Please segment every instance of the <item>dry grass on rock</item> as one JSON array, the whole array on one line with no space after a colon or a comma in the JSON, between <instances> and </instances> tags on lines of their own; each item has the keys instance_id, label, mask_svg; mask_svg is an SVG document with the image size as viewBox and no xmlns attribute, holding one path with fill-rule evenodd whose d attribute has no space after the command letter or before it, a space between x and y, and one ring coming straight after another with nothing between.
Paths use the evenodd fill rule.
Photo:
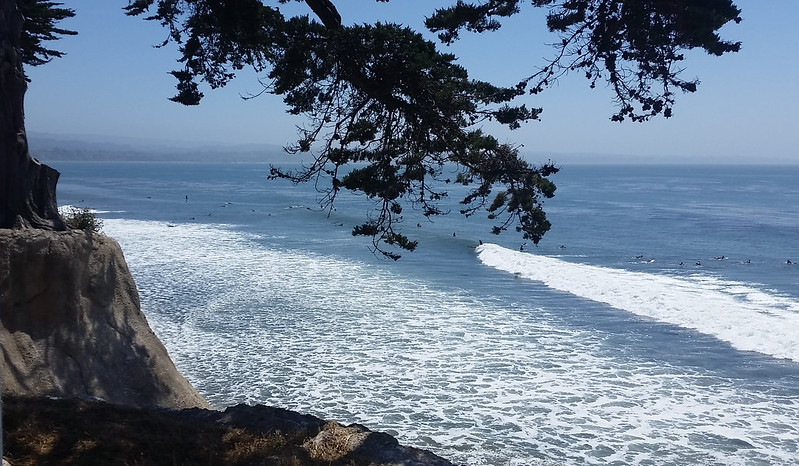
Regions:
<instances>
[{"instance_id":1,"label":"dry grass on rock","mask_svg":"<svg viewBox=\"0 0 799 466\"><path fill-rule=\"evenodd\" d=\"M241 405L229 408L223 412L196 408L177 411L162 409L138 409L99 402L60 399L3 397L3 420L5 456L13 466L61 465L180 466L188 465L279 466L453 466L449 462L427 451L401 445L391 435L371 431L357 424L347 426L279 408Z\"/></svg>"},{"instance_id":2,"label":"dry grass on rock","mask_svg":"<svg viewBox=\"0 0 799 466\"><path fill-rule=\"evenodd\" d=\"M306 436L277 433L265 434L250 432L244 429L233 429L196 419L184 410L187 415L178 415L174 412L157 410L142 410L86 401L38 399L5 399L3 406L4 445L6 457L13 466L44 465L255 465L295 466L321 464L313 461L301 446Z\"/></svg>"}]
</instances>

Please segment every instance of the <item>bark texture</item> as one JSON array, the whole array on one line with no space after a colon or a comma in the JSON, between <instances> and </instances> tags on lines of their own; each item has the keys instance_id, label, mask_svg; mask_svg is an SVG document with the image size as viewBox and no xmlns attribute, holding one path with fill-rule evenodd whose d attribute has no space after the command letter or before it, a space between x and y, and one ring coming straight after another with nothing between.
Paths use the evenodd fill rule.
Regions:
<instances>
[{"instance_id":1,"label":"bark texture","mask_svg":"<svg viewBox=\"0 0 799 466\"><path fill-rule=\"evenodd\" d=\"M0 0L0 228L36 228L52 230L66 230L66 225L57 212L56 185L59 175L57 171L32 158L29 151L24 122L24 96L28 86L19 52L23 18L13 0Z\"/></svg>"}]
</instances>

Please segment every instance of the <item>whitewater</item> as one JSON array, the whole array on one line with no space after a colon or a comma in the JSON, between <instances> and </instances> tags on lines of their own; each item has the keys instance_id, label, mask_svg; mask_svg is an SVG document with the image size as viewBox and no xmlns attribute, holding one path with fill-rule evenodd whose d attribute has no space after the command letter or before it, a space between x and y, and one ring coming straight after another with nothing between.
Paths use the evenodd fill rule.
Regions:
<instances>
[{"instance_id":1,"label":"whitewater","mask_svg":"<svg viewBox=\"0 0 799 466\"><path fill-rule=\"evenodd\" d=\"M508 234L489 240L484 224L452 215L414 228L420 249L395 263L370 254L365 240L350 235L350 226L363 218L363 202L345 199L331 215L314 207L315 193L305 187L263 183L269 167L255 165L86 163L61 166L61 203L93 207L104 222L103 231L120 242L138 288L144 313L181 372L217 409L241 403L274 405L390 433L406 444L428 449L458 464L497 466L568 464L607 465L794 465L799 454L798 267L786 265L786 258L799 256L794 243L799 196L788 169L756 174L744 170L574 169L559 184L558 195L548 209L554 229L537 248Z\"/></svg>"},{"instance_id":2,"label":"whitewater","mask_svg":"<svg viewBox=\"0 0 799 466\"><path fill-rule=\"evenodd\" d=\"M698 331L718 338L743 351L754 351L799 362L799 300L764 291L745 284L697 274L686 277L675 277L574 263L555 258L515 251L492 244L479 245L477 251L481 261L485 264L526 279L542 282L553 289L563 291L639 315Z\"/></svg>"},{"instance_id":3,"label":"whitewater","mask_svg":"<svg viewBox=\"0 0 799 466\"><path fill-rule=\"evenodd\" d=\"M799 401L776 386L765 393L717 373L671 365L656 358L619 354L608 347L600 334L564 325L550 315L554 309L507 305L464 291L443 290L363 263L294 250L274 251L260 247L257 236L236 234L229 226L169 226L163 223L117 220L108 222L106 229L123 244L132 269L138 273L144 309L180 368L217 408L242 402L273 404L348 422L357 422L390 432L404 442L419 445L466 464L528 464L535 459L594 464L729 464L791 464L799 447L795 419L799 418ZM498 247L485 244L478 254L485 261L492 251L504 254ZM505 255L530 255L504 250Z\"/></svg>"}]
</instances>

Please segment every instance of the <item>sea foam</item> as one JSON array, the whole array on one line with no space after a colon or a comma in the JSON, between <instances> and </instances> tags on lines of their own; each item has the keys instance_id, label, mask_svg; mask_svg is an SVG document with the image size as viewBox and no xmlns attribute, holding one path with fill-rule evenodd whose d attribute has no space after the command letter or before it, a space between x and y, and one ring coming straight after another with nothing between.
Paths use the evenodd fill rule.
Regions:
<instances>
[{"instance_id":1,"label":"sea foam","mask_svg":"<svg viewBox=\"0 0 799 466\"><path fill-rule=\"evenodd\" d=\"M799 362L799 302L793 299L764 291L749 284L722 280L697 274L689 277L676 277L575 263L560 259L511 250L494 244L484 244L477 248L478 257L485 265L514 274L519 277L544 283L548 287L663 322L695 330L727 342L739 350L752 351Z\"/></svg>"},{"instance_id":2,"label":"sea foam","mask_svg":"<svg viewBox=\"0 0 799 466\"><path fill-rule=\"evenodd\" d=\"M387 266L274 246L273 238L247 234L225 225L181 224L170 227L162 222L108 219L105 227L121 244L141 292L143 310L180 370L218 408L238 403L260 403L284 407L347 423L356 422L393 434L406 444L429 449L458 463L473 465L586 464L726 464L792 464L799 444L795 421L799 415L799 401L784 390L761 391L729 378L612 351L598 332L566 325L535 304L500 302L466 290L440 289L423 280L395 272Z\"/></svg>"}]
</instances>

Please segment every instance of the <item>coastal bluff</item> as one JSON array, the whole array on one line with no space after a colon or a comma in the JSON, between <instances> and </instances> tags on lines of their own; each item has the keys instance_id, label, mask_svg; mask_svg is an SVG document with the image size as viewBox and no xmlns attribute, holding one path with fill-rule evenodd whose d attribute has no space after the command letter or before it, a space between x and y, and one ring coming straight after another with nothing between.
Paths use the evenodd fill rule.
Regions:
<instances>
[{"instance_id":1,"label":"coastal bluff","mask_svg":"<svg viewBox=\"0 0 799 466\"><path fill-rule=\"evenodd\" d=\"M163 345L153 332L140 308L138 293L118 243L111 238L95 233L77 230L58 232L30 229L0 230L0 342L2 346L2 395L97 399L115 404L138 407L155 406L175 409L211 407L177 370Z\"/></svg>"},{"instance_id":2,"label":"coastal bluff","mask_svg":"<svg viewBox=\"0 0 799 466\"><path fill-rule=\"evenodd\" d=\"M178 371L150 326L140 308L138 292L117 241L103 235L79 230L57 232L32 229L0 229L0 343L2 347L2 380L4 456L12 465L79 464L221 464L329 465L452 466L450 462L427 451L401 445L392 436L355 424L347 426L279 408L241 405L215 411Z\"/></svg>"}]
</instances>

